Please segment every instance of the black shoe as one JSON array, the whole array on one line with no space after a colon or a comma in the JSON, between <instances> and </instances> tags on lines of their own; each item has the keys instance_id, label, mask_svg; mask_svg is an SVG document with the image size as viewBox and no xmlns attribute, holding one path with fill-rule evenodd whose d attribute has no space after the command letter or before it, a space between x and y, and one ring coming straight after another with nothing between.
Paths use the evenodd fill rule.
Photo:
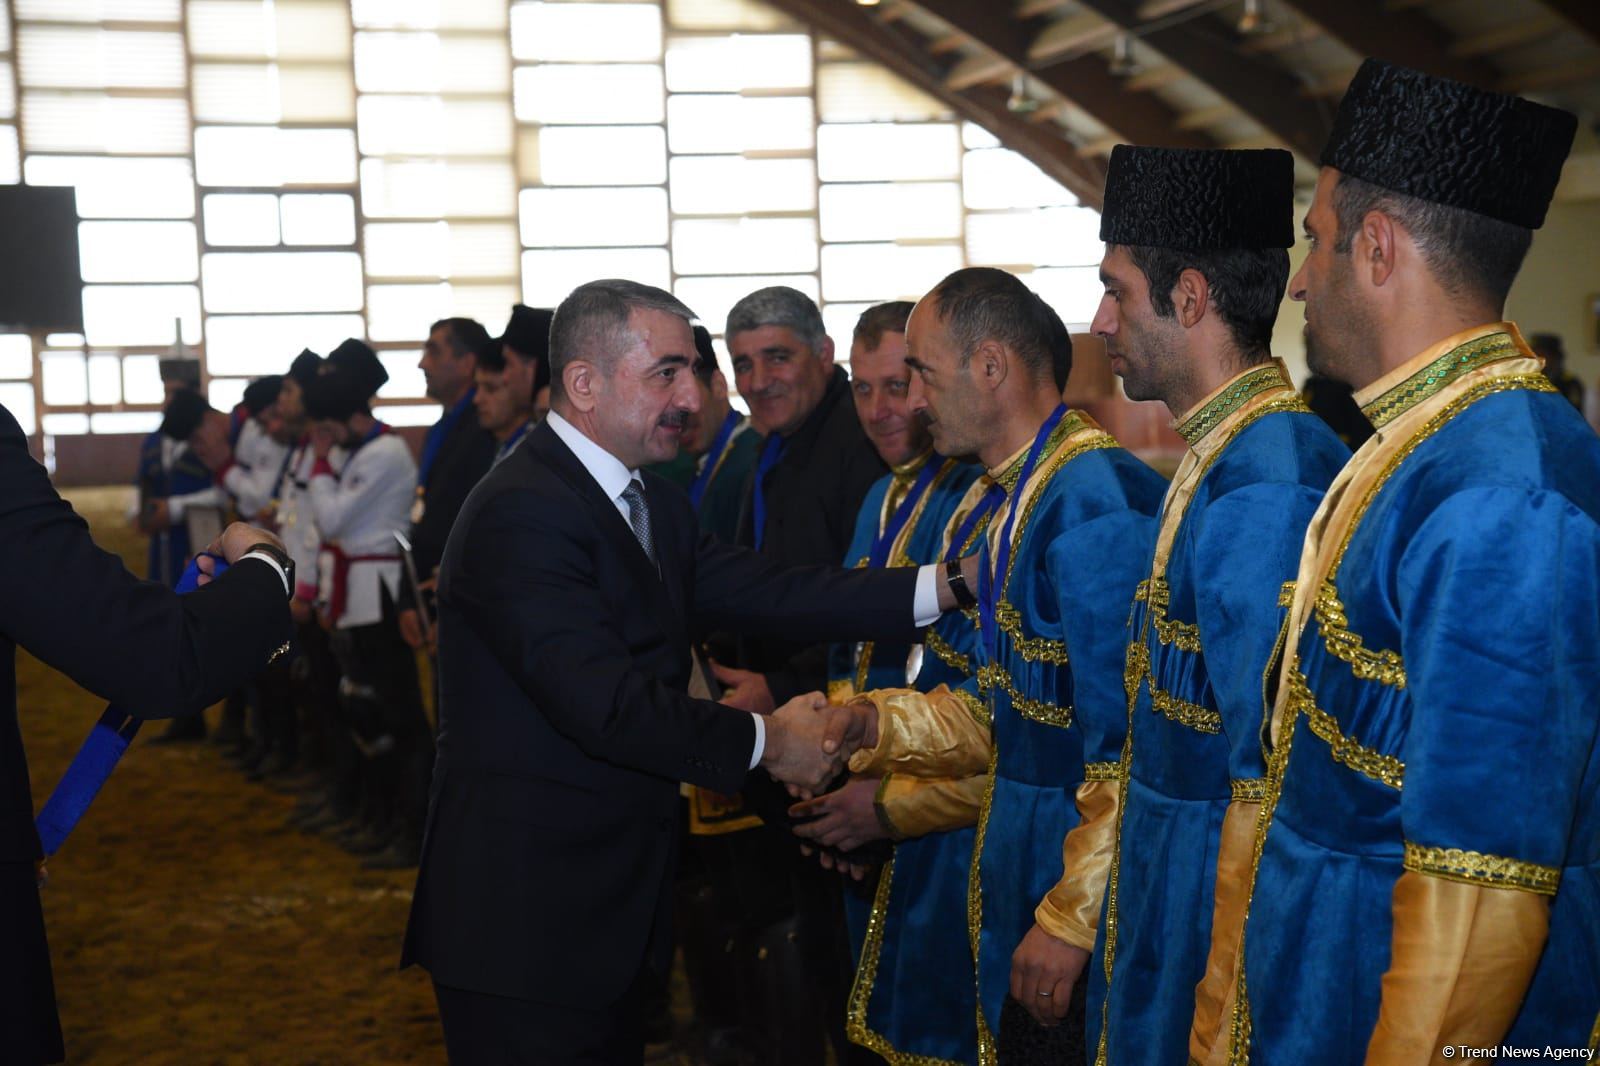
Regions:
<instances>
[{"instance_id":1,"label":"black shoe","mask_svg":"<svg viewBox=\"0 0 1600 1066\"><path fill-rule=\"evenodd\" d=\"M151 739L150 744L167 744L183 742L202 741L206 736L206 729L203 717L199 715L173 719L166 730L161 734Z\"/></svg>"},{"instance_id":2,"label":"black shoe","mask_svg":"<svg viewBox=\"0 0 1600 1066\"><path fill-rule=\"evenodd\" d=\"M361 865L364 870L400 870L417 868L420 860L420 844L407 834L403 834L383 850L365 859Z\"/></svg>"}]
</instances>

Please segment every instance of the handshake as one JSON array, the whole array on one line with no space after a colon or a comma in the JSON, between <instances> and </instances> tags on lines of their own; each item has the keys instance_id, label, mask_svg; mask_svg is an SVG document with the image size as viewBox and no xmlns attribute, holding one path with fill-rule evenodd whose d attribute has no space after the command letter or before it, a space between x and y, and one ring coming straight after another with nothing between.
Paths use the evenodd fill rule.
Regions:
<instances>
[{"instance_id":1,"label":"handshake","mask_svg":"<svg viewBox=\"0 0 1600 1066\"><path fill-rule=\"evenodd\" d=\"M848 759L859 748L876 746L877 740L877 710L867 702L831 705L822 693L811 693L790 700L765 718L766 738L761 764L773 777L789 786L792 792L813 794L823 791L830 782L845 770Z\"/></svg>"}]
</instances>

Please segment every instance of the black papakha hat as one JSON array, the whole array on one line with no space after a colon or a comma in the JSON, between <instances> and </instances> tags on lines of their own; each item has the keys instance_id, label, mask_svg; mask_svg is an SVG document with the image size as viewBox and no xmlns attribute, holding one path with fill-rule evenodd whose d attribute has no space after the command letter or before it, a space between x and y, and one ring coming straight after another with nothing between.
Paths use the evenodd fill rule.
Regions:
<instances>
[{"instance_id":1,"label":"black papakha hat","mask_svg":"<svg viewBox=\"0 0 1600 1066\"><path fill-rule=\"evenodd\" d=\"M345 368L354 372L357 378L367 389L365 394L368 398L376 394L380 387L389 380L389 376L375 352L370 346L356 338L347 338L328 355L323 373L335 367Z\"/></svg>"},{"instance_id":2,"label":"black papakha hat","mask_svg":"<svg viewBox=\"0 0 1600 1066\"><path fill-rule=\"evenodd\" d=\"M1287 248L1294 244L1293 156L1284 150L1189 149L1116 145L1111 153L1099 237L1109 244L1169 248L1193 251L1240 249Z\"/></svg>"},{"instance_id":3,"label":"black papakha hat","mask_svg":"<svg viewBox=\"0 0 1600 1066\"><path fill-rule=\"evenodd\" d=\"M315 420L343 420L356 413L368 411L371 393L367 388L368 382L359 369L348 364L330 366L307 386L304 401L307 416Z\"/></svg>"},{"instance_id":4,"label":"black papakha hat","mask_svg":"<svg viewBox=\"0 0 1600 1066\"><path fill-rule=\"evenodd\" d=\"M213 410L199 392L185 388L176 392L164 412L159 431L162 435L179 442L186 441L199 427L206 413Z\"/></svg>"},{"instance_id":5,"label":"black papakha hat","mask_svg":"<svg viewBox=\"0 0 1600 1066\"><path fill-rule=\"evenodd\" d=\"M161 382L177 382L185 384L192 388L199 389L201 377L200 361L191 357L178 356L174 357L164 357L158 360L158 371Z\"/></svg>"},{"instance_id":6,"label":"black papakha hat","mask_svg":"<svg viewBox=\"0 0 1600 1066\"><path fill-rule=\"evenodd\" d=\"M242 402L252 416L257 416L276 400L284 379L283 375L268 375L250 382L243 391Z\"/></svg>"},{"instance_id":7,"label":"black papakha hat","mask_svg":"<svg viewBox=\"0 0 1600 1066\"><path fill-rule=\"evenodd\" d=\"M1342 101L1321 159L1321 164L1391 191L1531 229L1541 227L1575 135L1577 120L1574 114L1507 94L1492 92L1369 58L1354 77Z\"/></svg>"},{"instance_id":8,"label":"black papakha hat","mask_svg":"<svg viewBox=\"0 0 1600 1066\"><path fill-rule=\"evenodd\" d=\"M536 308L515 304L500 342L527 358L535 358L548 361L550 328L554 313L552 309Z\"/></svg>"},{"instance_id":9,"label":"black papakha hat","mask_svg":"<svg viewBox=\"0 0 1600 1066\"><path fill-rule=\"evenodd\" d=\"M286 376L293 379L303 388L319 373L324 361L321 356L309 349L303 349L301 353L293 360Z\"/></svg>"}]
</instances>

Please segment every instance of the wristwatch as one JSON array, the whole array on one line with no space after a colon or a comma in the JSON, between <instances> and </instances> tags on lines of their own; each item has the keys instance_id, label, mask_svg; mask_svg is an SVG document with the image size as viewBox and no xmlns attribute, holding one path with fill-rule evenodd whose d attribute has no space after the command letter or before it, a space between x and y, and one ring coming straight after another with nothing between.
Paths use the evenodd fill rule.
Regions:
<instances>
[{"instance_id":1,"label":"wristwatch","mask_svg":"<svg viewBox=\"0 0 1600 1066\"><path fill-rule=\"evenodd\" d=\"M264 541L252 545L240 558L245 558L252 554L260 554L269 557L282 568L288 589L288 598L293 599L296 586L295 564L292 558L285 550L270 542Z\"/></svg>"},{"instance_id":2,"label":"wristwatch","mask_svg":"<svg viewBox=\"0 0 1600 1066\"><path fill-rule=\"evenodd\" d=\"M978 601L966 582L962 569L962 559L956 558L945 561L945 574L947 585L956 600L958 609L964 610L976 605Z\"/></svg>"}]
</instances>

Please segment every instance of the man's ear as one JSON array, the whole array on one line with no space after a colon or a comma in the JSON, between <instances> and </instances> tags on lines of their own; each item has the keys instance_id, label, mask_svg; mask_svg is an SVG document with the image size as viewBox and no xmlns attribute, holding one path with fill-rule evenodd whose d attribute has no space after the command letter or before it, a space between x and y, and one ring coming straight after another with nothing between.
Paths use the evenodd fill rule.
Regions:
<instances>
[{"instance_id":1,"label":"man's ear","mask_svg":"<svg viewBox=\"0 0 1600 1066\"><path fill-rule=\"evenodd\" d=\"M1209 282L1203 273L1193 268L1187 268L1180 273L1171 295L1177 321L1184 329L1191 329L1200 322L1209 309Z\"/></svg>"},{"instance_id":2,"label":"man's ear","mask_svg":"<svg viewBox=\"0 0 1600 1066\"><path fill-rule=\"evenodd\" d=\"M1009 375L1010 354L1004 345L994 340L982 341L974 350L969 361L973 377L982 387L991 390L997 389Z\"/></svg>"},{"instance_id":3,"label":"man's ear","mask_svg":"<svg viewBox=\"0 0 1600 1066\"><path fill-rule=\"evenodd\" d=\"M1365 215L1352 247L1352 253L1359 276L1363 276L1374 288L1385 285L1394 272L1396 265L1396 253L1403 238L1409 246L1410 241L1396 225L1391 217L1382 211L1372 210Z\"/></svg>"},{"instance_id":4,"label":"man's ear","mask_svg":"<svg viewBox=\"0 0 1600 1066\"><path fill-rule=\"evenodd\" d=\"M562 369L562 380L567 399L575 410L584 413L594 410L598 402L597 390L599 375L595 366L584 360L574 360Z\"/></svg>"},{"instance_id":5,"label":"man's ear","mask_svg":"<svg viewBox=\"0 0 1600 1066\"><path fill-rule=\"evenodd\" d=\"M833 364L835 357L835 344L831 337L824 336L821 348L818 351L818 356L824 365L829 366Z\"/></svg>"}]
</instances>

